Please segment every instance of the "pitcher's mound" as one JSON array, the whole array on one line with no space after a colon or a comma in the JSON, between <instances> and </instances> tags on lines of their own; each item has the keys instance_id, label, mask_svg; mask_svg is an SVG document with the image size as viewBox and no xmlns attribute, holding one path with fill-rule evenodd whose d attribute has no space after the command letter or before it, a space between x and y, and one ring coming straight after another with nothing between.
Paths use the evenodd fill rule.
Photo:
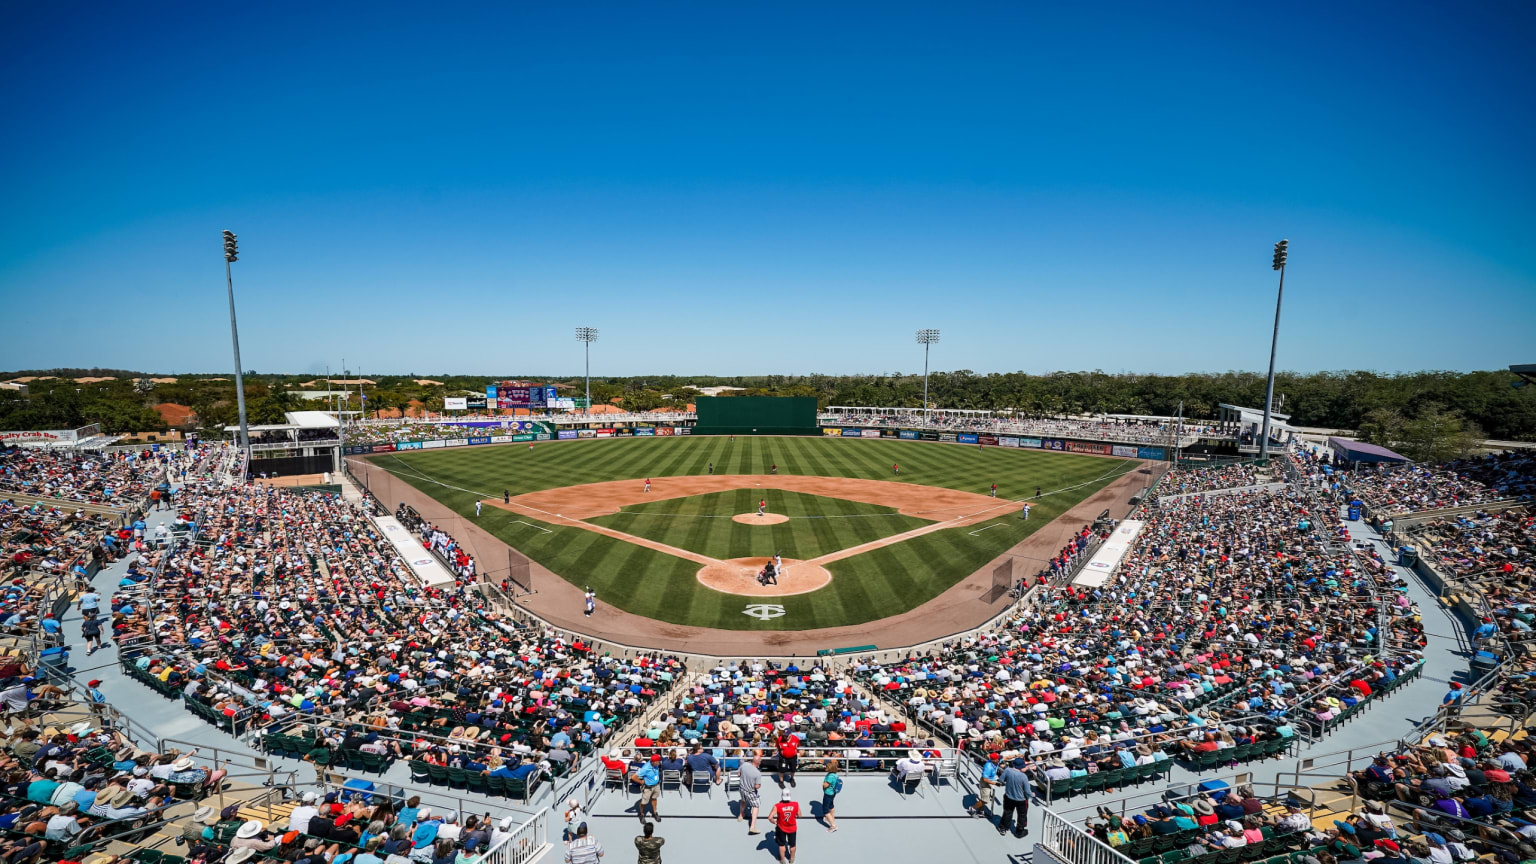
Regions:
<instances>
[{"instance_id":1,"label":"pitcher's mound","mask_svg":"<svg viewBox=\"0 0 1536 864\"><path fill-rule=\"evenodd\" d=\"M697 574L698 580L707 587L726 593L749 596L782 596L806 593L822 588L831 582L831 574L825 568L791 559L783 559L784 571L778 578L777 584L759 585L756 577L771 559L756 557L731 559L702 567Z\"/></svg>"},{"instance_id":2,"label":"pitcher's mound","mask_svg":"<svg viewBox=\"0 0 1536 864\"><path fill-rule=\"evenodd\" d=\"M788 517L784 514L770 513L759 515L754 512L751 513L733 515L732 520L739 523L759 525L768 525L784 523L788 521Z\"/></svg>"}]
</instances>

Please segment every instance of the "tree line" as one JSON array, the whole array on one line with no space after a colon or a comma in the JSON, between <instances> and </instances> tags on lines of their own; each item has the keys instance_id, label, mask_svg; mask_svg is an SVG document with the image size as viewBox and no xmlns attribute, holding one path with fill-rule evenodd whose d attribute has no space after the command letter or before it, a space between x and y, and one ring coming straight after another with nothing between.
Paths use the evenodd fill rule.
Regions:
<instances>
[{"instance_id":1,"label":"tree line","mask_svg":"<svg viewBox=\"0 0 1536 864\"><path fill-rule=\"evenodd\" d=\"M1504 371L1381 373L1347 371L1277 375L1276 393L1293 425L1360 431L1367 440L1400 441L1416 427L1443 430L1448 422L1497 440L1536 440L1536 388L1513 389L1513 376ZM1189 419L1215 419L1219 403L1262 407L1265 376L1250 372L1151 375L1089 371L1036 375L1019 372L982 374L960 370L929 375L929 401L936 407L1050 416L1106 413L1174 416L1181 408ZM192 407L202 428L217 429L236 422L234 383L225 376L179 376L176 382L153 383L135 373L111 381L83 384L63 377L33 381L28 394L0 390L0 429L53 429L100 423L108 433L164 431L156 404L173 403ZM592 401L633 410L681 407L697 398L701 387L729 386L746 395L809 396L826 406L921 407L923 376L892 373L863 375L743 376L636 376L592 378ZM441 412L445 397L483 394L486 382L519 378L557 385L565 395L582 396L586 385L582 377L428 375L380 376L361 388L369 410L420 408ZM285 411L327 408L327 400L309 401L293 395L294 391L325 388L323 381L307 389L301 385L319 376L248 373L244 379L249 422L279 423ZM363 407L356 384L347 387L346 407L352 411ZM116 370L67 370L106 373Z\"/></svg>"}]
</instances>

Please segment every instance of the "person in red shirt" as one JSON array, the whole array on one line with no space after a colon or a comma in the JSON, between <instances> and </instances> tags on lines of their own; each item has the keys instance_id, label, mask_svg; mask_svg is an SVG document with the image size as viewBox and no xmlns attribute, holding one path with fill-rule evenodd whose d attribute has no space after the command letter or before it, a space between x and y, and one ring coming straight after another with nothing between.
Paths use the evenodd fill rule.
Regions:
<instances>
[{"instance_id":1,"label":"person in red shirt","mask_svg":"<svg viewBox=\"0 0 1536 864\"><path fill-rule=\"evenodd\" d=\"M799 740L792 732L784 731L776 741L779 758L778 762L777 779L781 788L785 787L785 776L788 775L788 785L792 787L796 786L795 773L798 768L798 752Z\"/></svg>"},{"instance_id":2,"label":"person in red shirt","mask_svg":"<svg viewBox=\"0 0 1536 864\"><path fill-rule=\"evenodd\" d=\"M781 864L793 864L795 856L796 844L797 821L799 814L799 804L792 800L792 793L787 789L782 792L781 802L775 805L770 817L775 827L775 839Z\"/></svg>"}]
</instances>

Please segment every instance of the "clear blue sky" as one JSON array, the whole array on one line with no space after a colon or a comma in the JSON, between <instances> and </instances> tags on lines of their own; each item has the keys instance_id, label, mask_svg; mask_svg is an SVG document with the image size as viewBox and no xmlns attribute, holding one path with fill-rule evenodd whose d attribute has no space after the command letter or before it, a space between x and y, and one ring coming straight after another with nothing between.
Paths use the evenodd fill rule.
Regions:
<instances>
[{"instance_id":1,"label":"clear blue sky","mask_svg":"<svg viewBox=\"0 0 1536 864\"><path fill-rule=\"evenodd\" d=\"M342 361L370 372L575 373L582 365L574 325L600 326L594 374L920 371L914 328L943 328L933 367L982 371L1093 369L1171 372L1264 368L1274 296L1271 244L1291 238L1281 368L1470 369L1536 361L1535 4L1499 3L1104 4L790 4L782 3L304 4L11 2L0 7L0 85L6 120L0 148L0 368L101 365L177 372L230 368L219 229L239 232L243 258L234 266L247 368L308 373Z\"/></svg>"}]
</instances>

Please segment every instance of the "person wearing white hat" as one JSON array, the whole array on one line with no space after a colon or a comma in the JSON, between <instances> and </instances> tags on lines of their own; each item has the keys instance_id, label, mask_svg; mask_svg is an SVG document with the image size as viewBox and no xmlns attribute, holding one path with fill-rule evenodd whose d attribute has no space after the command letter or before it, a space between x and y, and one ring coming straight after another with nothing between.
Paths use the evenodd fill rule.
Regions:
<instances>
[{"instance_id":1,"label":"person wearing white hat","mask_svg":"<svg viewBox=\"0 0 1536 864\"><path fill-rule=\"evenodd\" d=\"M563 819L564 825L562 839L568 839L576 836L577 827L585 824L585 812L577 798L571 797L566 803L563 813Z\"/></svg>"},{"instance_id":2,"label":"person wearing white hat","mask_svg":"<svg viewBox=\"0 0 1536 864\"><path fill-rule=\"evenodd\" d=\"M248 820L240 826L230 844L232 850L248 848L254 851L265 852L277 846L277 840L270 838L264 840L261 836L265 825L260 820Z\"/></svg>"},{"instance_id":3,"label":"person wearing white hat","mask_svg":"<svg viewBox=\"0 0 1536 864\"><path fill-rule=\"evenodd\" d=\"M300 805L291 812L288 824L288 831L306 832L311 820L318 814L318 808L314 805L317 797L313 791L307 791L302 795Z\"/></svg>"},{"instance_id":4,"label":"person wearing white hat","mask_svg":"<svg viewBox=\"0 0 1536 864\"><path fill-rule=\"evenodd\" d=\"M793 792L788 789L783 789L780 803L776 804L770 814L770 820L775 826L775 842L781 864L792 864L795 858L797 835L797 823L800 812L798 803L793 800Z\"/></svg>"},{"instance_id":5,"label":"person wearing white hat","mask_svg":"<svg viewBox=\"0 0 1536 864\"><path fill-rule=\"evenodd\" d=\"M224 864L244 864L255 856L255 849L248 847L235 848L232 853L225 859Z\"/></svg>"}]
</instances>

